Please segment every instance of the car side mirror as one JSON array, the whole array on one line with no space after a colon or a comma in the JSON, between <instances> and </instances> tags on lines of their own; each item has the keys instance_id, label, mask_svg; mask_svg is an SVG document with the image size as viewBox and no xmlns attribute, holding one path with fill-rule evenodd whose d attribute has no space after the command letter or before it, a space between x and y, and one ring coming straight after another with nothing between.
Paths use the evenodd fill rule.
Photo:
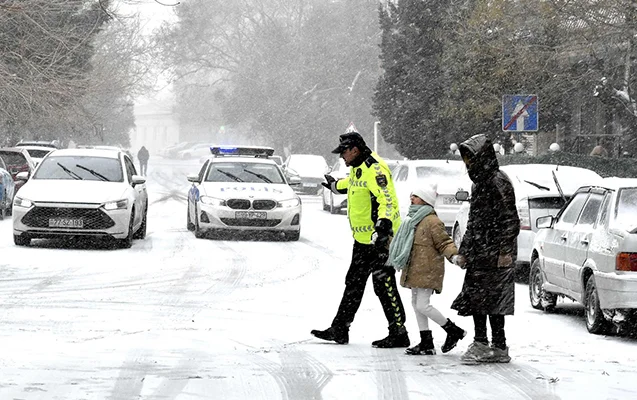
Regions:
<instances>
[{"instance_id":1,"label":"car side mirror","mask_svg":"<svg viewBox=\"0 0 637 400\"><path fill-rule=\"evenodd\" d=\"M460 190L456 192L455 197L456 200L461 202L468 201L469 197L469 193L468 191Z\"/></svg>"},{"instance_id":2,"label":"car side mirror","mask_svg":"<svg viewBox=\"0 0 637 400\"><path fill-rule=\"evenodd\" d=\"M133 175L132 178L132 185L133 187L139 184L142 184L146 182L146 178L142 176L138 175Z\"/></svg>"},{"instance_id":3,"label":"car side mirror","mask_svg":"<svg viewBox=\"0 0 637 400\"><path fill-rule=\"evenodd\" d=\"M299 185L302 183L302 179L297 175L291 175L293 176L288 176L288 182L290 186L294 186Z\"/></svg>"},{"instance_id":4,"label":"car side mirror","mask_svg":"<svg viewBox=\"0 0 637 400\"><path fill-rule=\"evenodd\" d=\"M199 181L199 175L197 174L188 174L187 176L187 180L190 182L194 183L198 183Z\"/></svg>"},{"instance_id":5,"label":"car side mirror","mask_svg":"<svg viewBox=\"0 0 637 400\"><path fill-rule=\"evenodd\" d=\"M22 181L27 181L29 178L29 173L25 171L21 172L20 172L16 175L16 179Z\"/></svg>"},{"instance_id":6,"label":"car side mirror","mask_svg":"<svg viewBox=\"0 0 637 400\"><path fill-rule=\"evenodd\" d=\"M553 226L554 218L552 215L547 215L549 216L544 216L537 218L536 223L537 228L539 229L546 228L550 228Z\"/></svg>"}]
</instances>

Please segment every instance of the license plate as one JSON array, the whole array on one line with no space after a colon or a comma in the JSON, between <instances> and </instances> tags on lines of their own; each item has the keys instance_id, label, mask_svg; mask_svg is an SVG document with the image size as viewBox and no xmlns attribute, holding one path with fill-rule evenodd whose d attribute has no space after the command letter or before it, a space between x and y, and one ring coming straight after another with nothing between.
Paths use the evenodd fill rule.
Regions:
<instances>
[{"instance_id":1,"label":"license plate","mask_svg":"<svg viewBox=\"0 0 637 400\"><path fill-rule=\"evenodd\" d=\"M83 228L83 219L59 218L49 218L49 227L64 228Z\"/></svg>"},{"instance_id":2,"label":"license plate","mask_svg":"<svg viewBox=\"0 0 637 400\"><path fill-rule=\"evenodd\" d=\"M318 185L314 183L303 183L302 186L305 187L315 187Z\"/></svg>"},{"instance_id":3,"label":"license plate","mask_svg":"<svg viewBox=\"0 0 637 400\"><path fill-rule=\"evenodd\" d=\"M454 198L456 197L446 196L448 197L443 197L443 204L448 205L453 205L461 203L459 201Z\"/></svg>"},{"instance_id":4,"label":"license plate","mask_svg":"<svg viewBox=\"0 0 637 400\"><path fill-rule=\"evenodd\" d=\"M235 214L235 218L240 219L265 219L267 218L267 214L266 212L254 211L236 211Z\"/></svg>"}]
</instances>

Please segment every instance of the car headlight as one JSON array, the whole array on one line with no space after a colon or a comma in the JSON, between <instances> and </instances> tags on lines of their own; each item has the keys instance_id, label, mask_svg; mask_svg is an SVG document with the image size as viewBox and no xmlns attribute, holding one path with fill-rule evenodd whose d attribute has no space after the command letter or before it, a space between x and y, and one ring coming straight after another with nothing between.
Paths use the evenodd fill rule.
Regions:
<instances>
[{"instance_id":1,"label":"car headlight","mask_svg":"<svg viewBox=\"0 0 637 400\"><path fill-rule=\"evenodd\" d=\"M18 207L29 208L33 206L33 203L29 200L21 198L16 196L14 199L13 205L16 207Z\"/></svg>"},{"instance_id":2,"label":"car headlight","mask_svg":"<svg viewBox=\"0 0 637 400\"><path fill-rule=\"evenodd\" d=\"M298 198L295 198L291 199L285 200L278 202L278 207L285 208L289 208L298 206L300 203L300 199Z\"/></svg>"},{"instance_id":3,"label":"car headlight","mask_svg":"<svg viewBox=\"0 0 637 400\"><path fill-rule=\"evenodd\" d=\"M199 200L204 204L216 206L223 206L226 204L225 200L212 197L208 196L200 196Z\"/></svg>"},{"instance_id":4,"label":"car headlight","mask_svg":"<svg viewBox=\"0 0 637 400\"><path fill-rule=\"evenodd\" d=\"M107 210L111 211L112 210L122 209L126 209L128 205L128 199L123 199L117 201L109 202L105 203L103 207Z\"/></svg>"}]
</instances>

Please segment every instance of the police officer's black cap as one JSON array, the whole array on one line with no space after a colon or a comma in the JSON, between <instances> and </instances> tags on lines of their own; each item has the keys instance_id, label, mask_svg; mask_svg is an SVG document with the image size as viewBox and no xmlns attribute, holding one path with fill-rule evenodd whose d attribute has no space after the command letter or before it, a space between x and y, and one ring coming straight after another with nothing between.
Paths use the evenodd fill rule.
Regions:
<instances>
[{"instance_id":1,"label":"police officer's black cap","mask_svg":"<svg viewBox=\"0 0 637 400\"><path fill-rule=\"evenodd\" d=\"M351 148L356 147L363 149L367 146L363 138L358 132L353 131L351 132L347 132L343 134L339 137L340 142L338 147L331 152L335 154L340 154L344 151Z\"/></svg>"}]
</instances>

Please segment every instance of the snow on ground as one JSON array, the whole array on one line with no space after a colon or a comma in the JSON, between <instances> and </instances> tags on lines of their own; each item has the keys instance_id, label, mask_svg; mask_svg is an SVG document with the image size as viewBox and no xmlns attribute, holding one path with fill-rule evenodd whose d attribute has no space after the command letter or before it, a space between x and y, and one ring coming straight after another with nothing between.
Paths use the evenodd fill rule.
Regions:
<instances>
[{"instance_id":1,"label":"snow on ground","mask_svg":"<svg viewBox=\"0 0 637 400\"><path fill-rule=\"evenodd\" d=\"M370 284L350 333L350 344L345 346L323 342L310 336L309 331L328 327L338 306L350 257L352 241L345 215L332 215L321 210L320 197L303 197L304 211L300 242L280 242L265 240L200 240L185 229L187 173L198 171L198 164L151 159L148 187L150 199L147 239L135 241L131 249L112 249L99 243L65 244L55 241L35 241L31 248L14 247L10 219L0 222L0 399L512 399L637 399L635 339L592 335L586 331L581 307L566 303L551 315L530 308L526 285L516 286L516 316L506 318L507 337L513 361L509 364L464 366L458 360L473 338L471 333L452 352L431 357L405 356L402 349L374 349L369 343L386 335L386 322ZM453 321L471 332L472 321L448 310L461 286L464 272L453 265L448 265L443 294L434 297L434 304ZM411 340L419 338L407 289L401 289ZM438 326L432 329L437 347L444 343L444 332Z\"/></svg>"}]
</instances>

